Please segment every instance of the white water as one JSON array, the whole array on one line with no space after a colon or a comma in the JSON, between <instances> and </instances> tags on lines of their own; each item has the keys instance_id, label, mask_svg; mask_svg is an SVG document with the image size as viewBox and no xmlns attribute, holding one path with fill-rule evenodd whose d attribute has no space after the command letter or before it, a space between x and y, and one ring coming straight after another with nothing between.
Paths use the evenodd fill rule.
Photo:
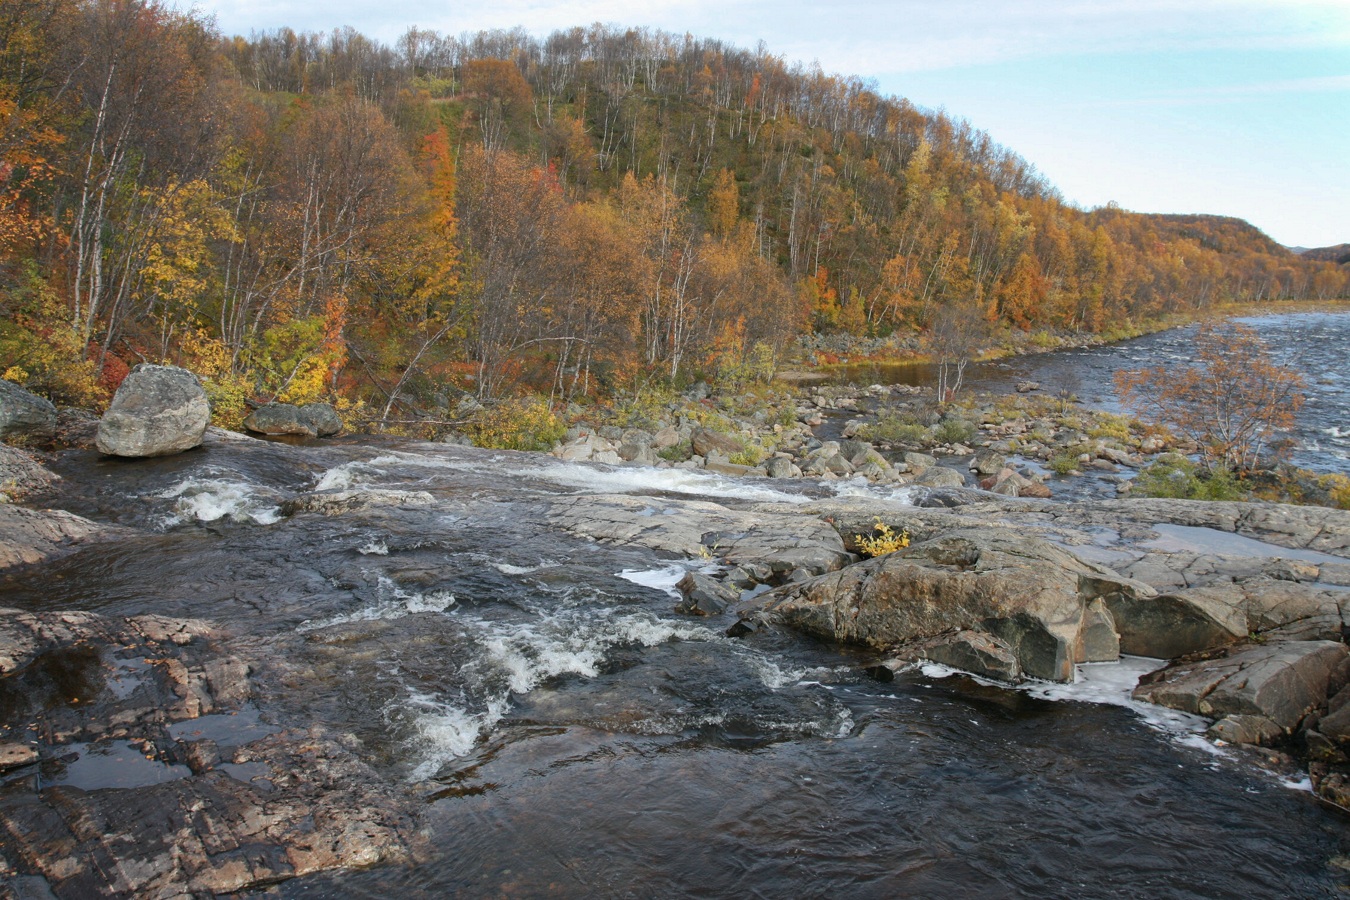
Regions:
<instances>
[{"instance_id":1,"label":"white water","mask_svg":"<svg viewBox=\"0 0 1350 900\"><path fill-rule=\"evenodd\" d=\"M265 525L275 524L281 517L278 505L258 496L256 485L233 478L222 477L218 478L190 478L169 489L154 495L160 498L176 500L175 514L166 518L163 523L165 527L172 527L187 521L213 522L225 518L235 522Z\"/></svg>"},{"instance_id":2,"label":"white water","mask_svg":"<svg viewBox=\"0 0 1350 900\"><path fill-rule=\"evenodd\" d=\"M440 591L423 594L401 588L382 574L377 581L377 589L381 599L375 603L352 612L329 617L318 621L306 620L296 627L302 633L354 622L382 620L394 620L418 613L443 613L456 603L455 597L448 592Z\"/></svg>"}]
</instances>

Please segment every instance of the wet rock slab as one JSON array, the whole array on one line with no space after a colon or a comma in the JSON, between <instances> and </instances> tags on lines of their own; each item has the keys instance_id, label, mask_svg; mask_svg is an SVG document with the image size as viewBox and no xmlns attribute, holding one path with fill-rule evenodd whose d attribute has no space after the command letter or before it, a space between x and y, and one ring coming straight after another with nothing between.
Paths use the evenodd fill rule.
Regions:
<instances>
[{"instance_id":1,"label":"wet rock slab","mask_svg":"<svg viewBox=\"0 0 1350 900\"><path fill-rule=\"evenodd\" d=\"M86 613L38 614L0 609L0 894L89 898L95 896L180 897L243 891L314 871L408 859L413 831L409 801L362 762L347 739L317 726L291 729L263 721L255 707L250 663L223 650L223 635L210 623L153 616L113 619Z\"/></svg>"},{"instance_id":2,"label":"wet rock slab","mask_svg":"<svg viewBox=\"0 0 1350 900\"><path fill-rule=\"evenodd\" d=\"M1135 699L1215 718L1246 717L1232 725L1233 731L1255 728L1258 733L1273 730L1289 735L1310 714L1325 706L1328 696L1343 687L1350 670L1350 657L1344 644L1331 641L1284 641L1236 647L1205 659L1183 659L1143 678L1134 692Z\"/></svg>"}]
</instances>

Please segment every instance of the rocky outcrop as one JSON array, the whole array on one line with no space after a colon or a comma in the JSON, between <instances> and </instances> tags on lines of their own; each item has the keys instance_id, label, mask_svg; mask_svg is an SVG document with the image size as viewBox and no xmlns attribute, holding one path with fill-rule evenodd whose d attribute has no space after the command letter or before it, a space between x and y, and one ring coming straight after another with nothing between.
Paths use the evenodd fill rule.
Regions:
<instances>
[{"instance_id":1,"label":"rocky outcrop","mask_svg":"<svg viewBox=\"0 0 1350 900\"><path fill-rule=\"evenodd\" d=\"M413 804L357 757L344 740L316 726L292 730L263 721L251 709L251 664L221 651L219 631L207 622L150 616L112 619L86 613L36 615L0 609L0 696L9 715L0 724L0 764L9 770L0 793L0 894L21 884L20 896L207 896L251 890L309 872L407 859L414 841Z\"/></svg>"},{"instance_id":2,"label":"rocky outcrop","mask_svg":"<svg viewBox=\"0 0 1350 900\"><path fill-rule=\"evenodd\" d=\"M789 585L751 600L742 610L743 614L834 640L905 652L932 659L935 647L953 645L933 640L961 632L979 632L982 655L998 662L980 673L1002 678L1012 669L989 642L996 642L1016 663L1016 669L1028 676L1059 681L1072 680L1074 663L1088 660L1088 647L1096 659L1118 658L1116 643L1101 633L1111 634L1111 615L1099 604L1089 609L1106 584L1114 588L1125 582L1043 541L994 528L956 531L803 583ZM964 649L949 649L973 660L981 656Z\"/></svg>"},{"instance_id":3,"label":"rocky outcrop","mask_svg":"<svg viewBox=\"0 0 1350 900\"><path fill-rule=\"evenodd\" d=\"M398 507L402 506L417 507L428 506L435 502L432 495L424 491L409 491L369 488L321 491L305 493L284 501L280 507L281 515L290 516L308 512L331 516L379 507Z\"/></svg>"},{"instance_id":4,"label":"rocky outcrop","mask_svg":"<svg viewBox=\"0 0 1350 900\"><path fill-rule=\"evenodd\" d=\"M60 479L22 450L0 445L0 502L14 502L49 486Z\"/></svg>"},{"instance_id":5,"label":"rocky outcrop","mask_svg":"<svg viewBox=\"0 0 1350 900\"><path fill-rule=\"evenodd\" d=\"M715 559L746 568L759 583L780 583L798 573L804 576L832 571L853 561L838 533L827 523L787 512L767 513L738 511L707 501L615 495L592 495L552 499L548 513L550 523L570 534L611 543L636 545L689 558Z\"/></svg>"},{"instance_id":6,"label":"rocky outcrop","mask_svg":"<svg viewBox=\"0 0 1350 900\"><path fill-rule=\"evenodd\" d=\"M26 446L45 445L54 439L57 421L57 411L51 402L30 392L7 380L0 378L0 441Z\"/></svg>"},{"instance_id":7,"label":"rocky outcrop","mask_svg":"<svg viewBox=\"0 0 1350 900\"><path fill-rule=\"evenodd\" d=\"M118 389L98 428L97 447L104 454L125 457L150 457L174 454L200 445L211 415L204 389L194 374L178 367L143 364L134 368Z\"/></svg>"},{"instance_id":8,"label":"rocky outcrop","mask_svg":"<svg viewBox=\"0 0 1350 900\"><path fill-rule=\"evenodd\" d=\"M1244 717L1228 726L1216 726L1221 733L1253 730L1259 734L1289 734L1312 713L1325 706L1329 695L1344 687L1350 670L1350 656L1344 643L1328 641L1283 641L1232 648L1209 658L1180 660L1143 678L1134 693L1136 699L1214 718Z\"/></svg>"},{"instance_id":9,"label":"rocky outcrop","mask_svg":"<svg viewBox=\"0 0 1350 900\"><path fill-rule=\"evenodd\" d=\"M335 409L328 403L312 403L301 406L284 403L269 403L255 410L244 419L243 425L248 431L270 435L292 435L312 437L328 437L338 434L342 429L342 422Z\"/></svg>"},{"instance_id":10,"label":"rocky outcrop","mask_svg":"<svg viewBox=\"0 0 1350 900\"><path fill-rule=\"evenodd\" d=\"M123 529L99 524L68 512L57 510L34 510L0 503L0 570L14 566L40 562L58 557L73 551L81 544L128 533Z\"/></svg>"}]
</instances>

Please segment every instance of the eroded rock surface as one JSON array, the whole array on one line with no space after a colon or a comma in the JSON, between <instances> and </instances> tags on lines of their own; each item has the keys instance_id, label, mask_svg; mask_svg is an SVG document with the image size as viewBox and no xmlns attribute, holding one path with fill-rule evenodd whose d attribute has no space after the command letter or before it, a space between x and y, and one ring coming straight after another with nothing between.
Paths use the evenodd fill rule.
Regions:
<instances>
[{"instance_id":1,"label":"eroded rock surface","mask_svg":"<svg viewBox=\"0 0 1350 900\"><path fill-rule=\"evenodd\" d=\"M1086 628L1111 625L1109 615L1098 605L1089 621L1088 609L1103 584L1118 585L1122 580L1046 542L1003 529L959 530L803 583L785 586L748 602L742 612L825 638L897 650L912 642L924 642L918 654L933 659L934 638L964 631L978 632L999 641L1025 675L1059 681L1072 680L1074 663L1086 660ZM980 674L1003 675L1012 669L999 658L996 665ZM1096 634L1092 644L1100 648L1103 636ZM997 659L1001 654L985 649L985 656Z\"/></svg>"},{"instance_id":2,"label":"eroded rock surface","mask_svg":"<svg viewBox=\"0 0 1350 900\"><path fill-rule=\"evenodd\" d=\"M127 533L124 529L100 524L62 510L36 510L0 503L0 569L52 559L72 551L80 544Z\"/></svg>"},{"instance_id":3,"label":"eroded rock surface","mask_svg":"<svg viewBox=\"0 0 1350 900\"><path fill-rule=\"evenodd\" d=\"M208 622L151 616L113 619L87 613L35 614L0 609L0 706L8 713L0 723L0 766L7 769L0 787L0 894L70 898L102 896L169 897L209 895L247 890L313 871L408 859L413 839L412 807L399 789L389 785L354 753L349 739L314 726L293 729L265 720L252 705L251 663L223 650L220 631Z\"/></svg>"}]
</instances>

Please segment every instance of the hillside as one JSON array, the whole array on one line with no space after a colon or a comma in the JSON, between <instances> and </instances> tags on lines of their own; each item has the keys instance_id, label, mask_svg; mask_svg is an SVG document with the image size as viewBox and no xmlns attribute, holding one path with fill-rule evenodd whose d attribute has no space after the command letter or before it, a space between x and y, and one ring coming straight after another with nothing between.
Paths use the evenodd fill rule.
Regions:
<instances>
[{"instance_id":1,"label":"hillside","mask_svg":"<svg viewBox=\"0 0 1350 900\"><path fill-rule=\"evenodd\" d=\"M0 209L0 275L5 282L0 371L58 399L91 403L139 359L177 361L206 376L224 422L250 401L335 396L355 415L406 422L463 388L487 400L530 388L560 398L606 395L652 381L762 376L801 335L811 333L926 339L954 321L980 323L995 339L1008 330L1096 332L1218 302L1344 295L1350 275L1330 263L1299 257L1238 220L1072 208L1029 163L967 123L878 93L859 77L841 77L707 39L591 26L536 39L519 30L456 39L413 29L391 48L351 31L225 38L195 16L152 3L75 0L3 0L6 43L0 58L6 167Z\"/></svg>"},{"instance_id":2,"label":"hillside","mask_svg":"<svg viewBox=\"0 0 1350 900\"><path fill-rule=\"evenodd\" d=\"M1342 244L1328 247L1306 249L1300 254L1301 258L1335 263L1341 265L1350 264L1350 244Z\"/></svg>"}]
</instances>

